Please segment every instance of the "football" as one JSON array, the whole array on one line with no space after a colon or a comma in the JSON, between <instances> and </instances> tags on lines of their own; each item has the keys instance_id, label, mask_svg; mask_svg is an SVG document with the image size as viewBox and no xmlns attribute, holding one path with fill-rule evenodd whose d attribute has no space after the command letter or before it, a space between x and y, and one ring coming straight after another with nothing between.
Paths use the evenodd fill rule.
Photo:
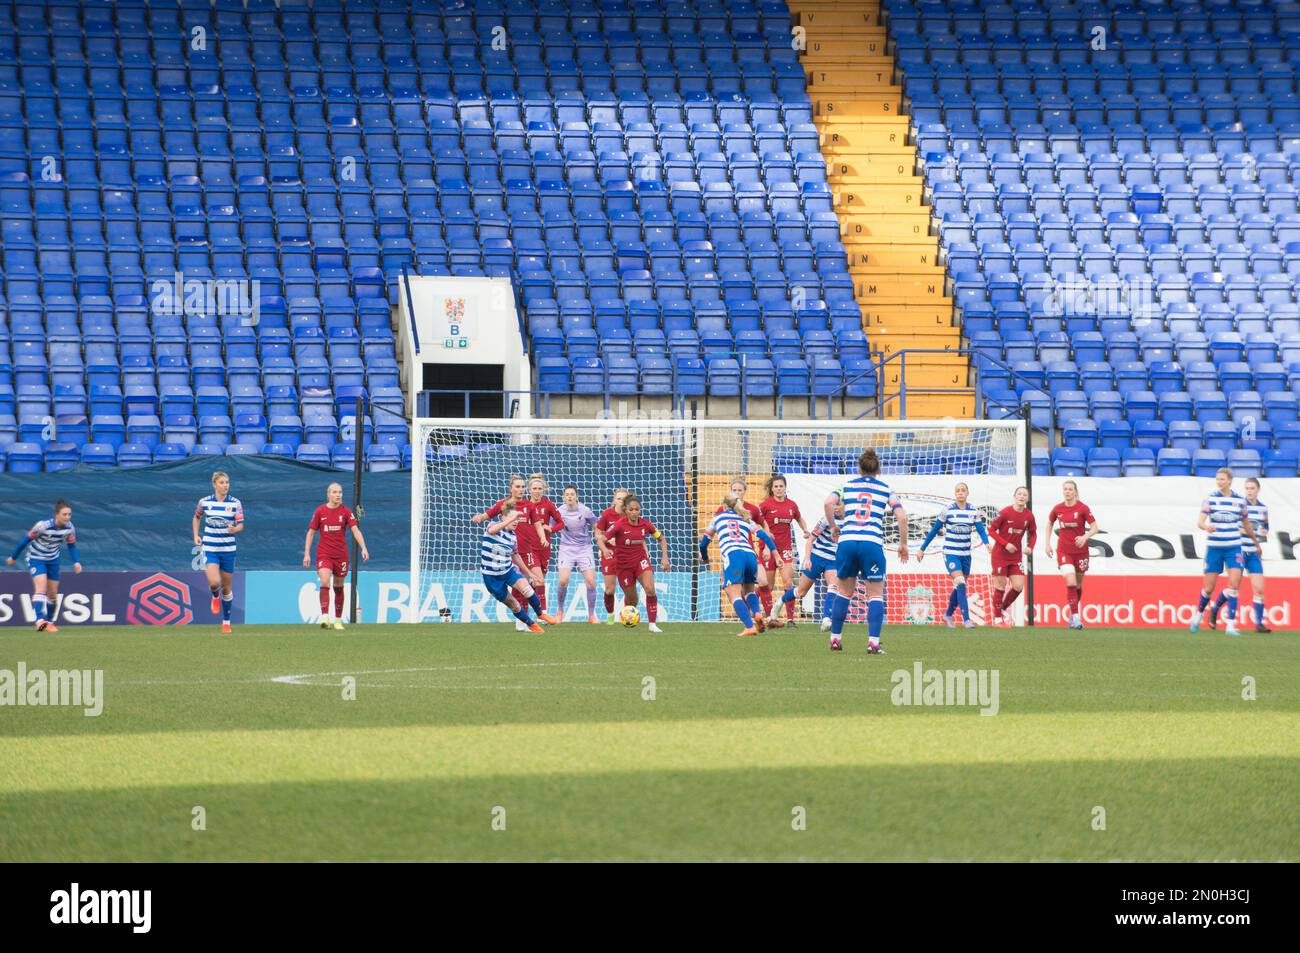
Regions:
<instances>
[{"instance_id":1,"label":"football","mask_svg":"<svg viewBox=\"0 0 1300 953\"><path fill-rule=\"evenodd\" d=\"M634 606L626 606L619 612L619 621L624 627L633 628L639 624L640 620L640 614L638 608Z\"/></svg>"}]
</instances>

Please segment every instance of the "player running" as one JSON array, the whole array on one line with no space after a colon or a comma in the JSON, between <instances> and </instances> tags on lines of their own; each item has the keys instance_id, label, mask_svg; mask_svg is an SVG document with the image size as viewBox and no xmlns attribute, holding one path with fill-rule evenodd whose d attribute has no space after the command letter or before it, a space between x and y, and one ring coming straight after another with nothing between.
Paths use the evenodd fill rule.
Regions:
<instances>
[{"instance_id":1,"label":"player running","mask_svg":"<svg viewBox=\"0 0 1300 953\"><path fill-rule=\"evenodd\" d=\"M1036 520L1029 506L1029 488L1021 486L1015 490L1012 505L1003 508L989 525L988 532L992 542L990 548L992 579L993 626L1010 627L1010 622L1006 613L1025 587L1025 573L1021 562L1026 552L1032 552L1037 537Z\"/></svg>"},{"instance_id":2,"label":"player running","mask_svg":"<svg viewBox=\"0 0 1300 953\"><path fill-rule=\"evenodd\" d=\"M757 591L762 608L761 618L755 619L760 631L766 627L768 615L772 613L773 601L771 578L775 571L768 573L768 564L774 560L765 546L760 545L757 550L758 556L758 564ZM743 477L737 477L729 484L729 491L737 495L742 501L743 506L751 521L760 528L770 531L759 505L744 501L748 488L747 480ZM723 512L726 506L719 506L715 514ZM779 627L784 624L778 619L773 625Z\"/></svg>"},{"instance_id":3,"label":"player running","mask_svg":"<svg viewBox=\"0 0 1300 953\"><path fill-rule=\"evenodd\" d=\"M319 596L321 611L320 627L343 631L344 588L349 566L347 534L349 529L360 547L362 562L368 561L369 554L357 520L352 511L342 504L343 488L336 481L327 487L327 502L317 507L313 514L306 534L303 562L304 568L310 568L312 540L317 531L321 534L317 550L316 568L319 582ZM330 592L332 588L334 599L334 617L330 616Z\"/></svg>"},{"instance_id":4,"label":"player running","mask_svg":"<svg viewBox=\"0 0 1300 953\"><path fill-rule=\"evenodd\" d=\"M827 592L821 624L821 631L828 632L833 624L830 615L830 595L838 584L835 569L836 546L827 519L823 516L815 525L810 536L811 544L802 564L800 577L797 586L782 599L801 600L820 578L824 578L827 588ZM844 505L836 491L835 517L837 525L843 527Z\"/></svg>"},{"instance_id":5,"label":"player running","mask_svg":"<svg viewBox=\"0 0 1300 953\"><path fill-rule=\"evenodd\" d=\"M506 500L501 506L500 519L489 523L480 545L480 568L486 588L495 599L508 607L528 632L541 633L545 630L530 616L527 608L516 596L516 588L525 602L537 613L538 619L553 625L556 620L545 613L538 597L529 584L522 571L525 567L517 549L517 540L514 528L525 516L513 500Z\"/></svg>"},{"instance_id":6,"label":"player running","mask_svg":"<svg viewBox=\"0 0 1300 953\"><path fill-rule=\"evenodd\" d=\"M194 544L202 548L206 573L212 596L211 610L214 615L220 612L222 619L221 628L222 634L230 634L233 603L233 576L236 560L236 535L243 532L246 525L242 502L229 495L230 479L226 472L215 471L211 481L214 492L198 502L192 522Z\"/></svg>"},{"instance_id":7,"label":"player running","mask_svg":"<svg viewBox=\"0 0 1300 953\"><path fill-rule=\"evenodd\" d=\"M1246 501L1232 490L1233 473L1226 466L1216 472L1216 491L1203 502L1197 528L1207 533L1203 586L1196 614L1189 627L1191 632L1198 632L1220 575L1226 573L1227 581L1225 592L1228 615L1224 630L1226 635L1235 636L1241 634L1236 626L1239 588L1243 568L1242 537L1248 537L1258 548L1260 541L1250 521Z\"/></svg>"},{"instance_id":8,"label":"player running","mask_svg":"<svg viewBox=\"0 0 1300 953\"><path fill-rule=\"evenodd\" d=\"M806 541L811 537L797 504L787 496L787 481L784 475L774 473L765 483L767 498L758 506L767 531L776 543L775 547L764 545L765 561L764 568L770 584L778 585L784 592L781 604L785 608L788 625L796 624L794 589L796 582L796 564L798 550L794 543L792 525L797 523ZM781 606L774 604L768 608L768 625L780 627L779 613Z\"/></svg>"},{"instance_id":9,"label":"player running","mask_svg":"<svg viewBox=\"0 0 1300 953\"><path fill-rule=\"evenodd\" d=\"M1244 575L1249 577L1253 594L1253 610L1256 633L1268 633L1272 631L1265 623L1264 578L1262 562L1262 545L1256 545L1243 535L1241 546ZM1261 544L1267 541L1269 522L1267 506L1259 502L1260 483L1256 477L1250 477L1245 481L1247 518L1255 530L1256 536ZM1220 592L1210 612L1209 627L1215 629L1218 613L1227 601L1226 592Z\"/></svg>"},{"instance_id":10,"label":"player running","mask_svg":"<svg viewBox=\"0 0 1300 953\"><path fill-rule=\"evenodd\" d=\"M66 546L73 561L74 574L83 572L77 545L76 530L71 521L72 511L70 504L60 498L54 505L54 516L37 522L24 535L13 552L6 560L7 566L14 566L25 548L30 547L27 556L28 569L33 585L33 605L36 631L55 633L59 631L54 622L60 577L62 548Z\"/></svg>"},{"instance_id":11,"label":"player running","mask_svg":"<svg viewBox=\"0 0 1300 953\"><path fill-rule=\"evenodd\" d=\"M755 535L772 550L777 550L777 541L751 521L742 499L733 492L729 492L724 498L722 511L715 516L699 541L700 560L707 565L710 540L716 537L723 560L723 583L735 611L744 628L737 636L748 637L758 635L755 616L762 608L754 589L757 581L758 561L752 540Z\"/></svg>"},{"instance_id":12,"label":"player running","mask_svg":"<svg viewBox=\"0 0 1300 953\"><path fill-rule=\"evenodd\" d=\"M559 604L554 614L558 620L563 621L572 569L580 571L585 581L589 624L599 624L595 614L596 600L595 563L592 553L593 528L597 522L597 517L591 509L579 502L579 494L576 485L570 484L563 490L563 504L559 509L563 527L560 533L558 561L559 579Z\"/></svg>"},{"instance_id":13,"label":"player running","mask_svg":"<svg viewBox=\"0 0 1300 953\"><path fill-rule=\"evenodd\" d=\"M977 532L985 547L990 545L982 513L968 502L969 489L966 483L960 481L954 489L954 502L933 523L918 552L917 563L923 560L927 548L942 529L944 533L943 551L945 567L953 582L953 587L943 619L949 628L955 627L954 614L960 608L966 628L976 627L970 613L967 591L967 580L970 574L972 559L973 534Z\"/></svg>"},{"instance_id":14,"label":"player running","mask_svg":"<svg viewBox=\"0 0 1300 953\"><path fill-rule=\"evenodd\" d=\"M1078 488L1074 480L1066 480L1063 484L1063 502L1055 505L1050 512L1045 533L1045 551L1048 558L1053 558L1051 539L1053 525L1059 523L1056 558L1067 588L1067 595L1070 611L1069 628L1084 629L1080 613L1083 579L1089 567L1089 540L1099 532L1099 527L1089 507L1078 499Z\"/></svg>"},{"instance_id":15,"label":"player running","mask_svg":"<svg viewBox=\"0 0 1300 953\"><path fill-rule=\"evenodd\" d=\"M524 510L529 482L521 474L512 474L509 482L507 498L499 501L485 512L477 513L470 517L471 522L477 524L484 521L498 518L502 513L505 502L513 502L517 509ZM534 538L525 532L518 540L519 551L522 555L532 543ZM536 581L536 576L530 570L526 570L526 575L530 581ZM517 631L524 631L525 627L521 624L517 624ZM519 589L522 597L522 587L516 584L515 588Z\"/></svg>"},{"instance_id":16,"label":"player running","mask_svg":"<svg viewBox=\"0 0 1300 953\"><path fill-rule=\"evenodd\" d=\"M601 548L600 569L603 581L605 610L607 614L606 623L611 625L616 622L615 607L615 592L618 579L616 563L612 556L607 556ZM597 534L607 533L622 516L622 506L625 499L629 494L628 490L620 488L614 491L611 506L603 511L595 526Z\"/></svg>"},{"instance_id":17,"label":"player running","mask_svg":"<svg viewBox=\"0 0 1300 953\"><path fill-rule=\"evenodd\" d=\"M885 654L879 640L885 617L883 592L886 569L883 522L887 510L892 511L897 519L900 536L898 555L902 563L908 562L907 531L907 515L899 500L879 477L881 465L874 448L866 448L858 460L859 476L849 479L838 492L830 493L824 501L824 514L836 543L836 569L838 591L829 590L831 626L830 647L832 651L842 651L842 631L856 587L858 575L865 576L868 611L869 654ZM837 521L835 512L842 499L844 516L842 525Z\"/></svg>"},{"instance_id":18,"label":"player running","mask_svg":"<svg viewBox=\"0 0 1300 953\"><path fill-rule=\"evenodd\" d=\"M603 555L613 556L619 584L623 591L625 605L636 606L638 600L636 587L639 582L646 595L646 605L649 632L657 633L663 632L656 624L658 603L654 582L654 574L649 557L647 538L657 539L661 549L661 569L666 572L671 569L666 539L654 525L641 516L642 508L640 499L632 493L624 498L621 517L606 533L597 528L596 537Z\"/></svg>"}]
</instances>

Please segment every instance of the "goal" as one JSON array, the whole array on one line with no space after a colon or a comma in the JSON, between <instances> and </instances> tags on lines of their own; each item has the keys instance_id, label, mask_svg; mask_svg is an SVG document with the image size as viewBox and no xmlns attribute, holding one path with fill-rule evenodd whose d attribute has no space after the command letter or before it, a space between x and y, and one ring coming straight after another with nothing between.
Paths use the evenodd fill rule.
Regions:
<instances>
[{"instance_id":1,"label":"goal","mask_svg":"<svg viewBox=\"0 0 1300 953\"><path fill-rule=\"evenodd\" d=\"M913 557L931 524L950 503L956 482L968 483L971 501L990 519L1012 499L1016 487L1030 484L1027 428L1023 421L785 421L653 419L507 420L415 418L412 429L413 447L410 578L411 621L504 622L511 618L485 591L477 566L482 527L469 521L506 495L511 475L545 474L551 499L559 506L565 485L576 485L581 501L599 515L620 487L642 497L644 515L666 535L672 568L663 572L653 551L661 621L720 621L734 617L723 595L716 546L709 566L699 562L697 544L733 479L743 477L748 483L747 501L762 502L766 477L781 472L810 530L821 516L825 496L856 470L856 460L864 447L874 447L882 459L882 477L901 499L908 514L912 561L903 565L891 554L886 592L888 622L926 624L940 621L952 585L943 569L940 536L919 568ZM984 622L991 589L988 551L977 543L967 592L975 621ZM586 615L585 584L575 572L564 608L566 617ZM801 602L800 621L821 619L824 591L820 583ZM897 551L898 528L891 515L886 522L887 548ZM859 593L851 608L849 621L865 621L865 602ZM555 550L546 582L549 599L556 599ZM796 529L795 540L803 556L807 545ZM1024 617L1023 600L1017 604L1017 620Z\"/></svg>"}]
</instances>

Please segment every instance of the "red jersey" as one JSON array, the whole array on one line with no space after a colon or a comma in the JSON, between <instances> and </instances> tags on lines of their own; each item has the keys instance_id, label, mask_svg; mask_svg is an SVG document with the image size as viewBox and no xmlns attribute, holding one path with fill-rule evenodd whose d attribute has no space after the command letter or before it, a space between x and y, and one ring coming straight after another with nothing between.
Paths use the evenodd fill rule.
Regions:
<instances>
[{"instance_id":1,"label":"red jersey","mask_svg":"<svg viewBox=\"0 0 1300 953\"><path fill-rule=\"evenodd\" d=\"M335 508L322 504L315 510L309 527L319 532L318 557L344 560L348 558L348 529L357 525L357 520L350 509L342 505Z\"/></svg>"},{"instance_id":2,"label":"red jersey","mask_svg":"<svg viewBox=\"0 0 1300 953\"><path fill-rule=\"evenodd\" d=\"M1049 513L1049 527L1054 521L1059 523L1057 534L1057 548L1061 554L1076 556L1085 556L1090 552L1087 543L1081 547L1075 544L1075 539L1086 532L1088 524L1096 522L1088 506L1077 499L1073 506L1067 506L1063 503L1056 504Z\"/></svg>"},{"instance_id":3,"label":"red jersey","mask_svg":"<svg viewBox=\"0 0 1300 953\"><path fill-rule=\"evenodd\" d=\"M765 499L759 508L768 531L776 542L779 550L788 551L793 549L792 533L794 523L802 517L797 504L787 497L783 502L772 498Z\"/></svg>"},{"instance_id":4,"label":"red jersey","mask_svg":"<svg viewBox=\"0 0 1300 953\"><path fill-rule=\"evenodd\" d=\"M656 527L646 519L642 518L635 524L630 523L626 518L620 517L605 534L608 545L614 551L616 564L621 567L636 567L640 565L641 560L647 558L648 551L645 541L649 538L658 538L660 534Z\"/></svg>"},{"instance_id":5,"label":"red jersey","mask_svg":"<svg viewBox=\"0 0 1300 953\"><path fill-rule=\"evenodd\" d=\"M620 513L612 506L607 508L602 512L597 521L596 526L602 533L607 533L612 526L620 519L622 518Z\"/></svg>"},{"instance_id":6,"label":"red jersey","mask_svg":"<svg viewBox=\"0 0 1300 953\"><path fill-rule=\"evenodd\" d=\"M562 518L558 510L548 498L535 502L530 497L516 503L516 508L522 515L513 528L517 538L517 548L521 554L541 550L546 548L538 534L537 524L545 522L549 525L562 524ZM485 513L490 520L500 516L505 500L501 500Z\"/></svg>"},{"instance_id":7,"label":"red jersey","mask_svg":"<svg viewBox=\"0 0 1300 953\"><path fill-rule=\"evenodd\" d=\"M989 536L996 544L991 549L991 556L995 562L1019 562L1026 551L1032 550L1036 542L1036 521L1032 511L1027 507L1023 512L1017 512L1014 506L1007 506L991 521L988 528ZM1016 547L1015 553L1008 552L1005 547L1008 543Z\"/></svg>"}]
</instances>

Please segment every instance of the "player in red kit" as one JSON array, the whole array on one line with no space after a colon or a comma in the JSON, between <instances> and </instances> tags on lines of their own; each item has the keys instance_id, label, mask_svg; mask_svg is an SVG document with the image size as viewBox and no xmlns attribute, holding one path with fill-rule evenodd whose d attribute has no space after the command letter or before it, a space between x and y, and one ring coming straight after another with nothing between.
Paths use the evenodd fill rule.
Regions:
<instances>
[{"instance_id":1,"label":"player in red kit","mask_svg":"<svg viewBox=\"0 0 1300 953\"><path fill-rule=\"evenodd\" d=\"M795 604L794 591L798 553L793 537L793 525L798 525L805 540L811 539L810 533L797 504L787 496L787 481L783 474L773 474L765 483L767 496L759 507L766 529L778 546L775 552L764 547L766 560L765 569L768 574L769 588L774 585L784 593L782 600L790 625L795 625ZM781 624L779 617L780 606L773 604L769 610L768 624L777 627Z\"/></svg>"},{"instance_id":2,"label":"player in red kit","mask_svg":"<svg viewBox=\"0 0 1300 953\"><path fill-rule=\"evenodd\" d=\"M349 529L359 545L363 562L368 561L368 551L356 518L350 509L342 505L343 489L339 483L331 483L327 489L327 502L315 510L306 535L303 564L304 568L310 567L313 536L319 531L320 539L317 547L316 566L318 577L322 628L343 629L344 587L349 567L348 534ZM332 588L334 596L334 617L330 615L330 592Z\"/></svg>"},{"instance_id":3,"label":"player in red kit","mask_svg":"<svg viewBox=\"0 0 1300 953\"><path fill-rule=\"evenodd\" d=\"M1099 527L1089 507L1078 499L1078 488L1074 480L1066 480L1063 485L1063 502L1056 504L1050 512L1045 541L1046 553L1049 559L1053 557L1051 535L1054 524L1059 524L1056 554L1057 563L1066 584L1070 611L1069 628L1083 629L1080 611L1083 578L1089 567L1089 540L1099 532Z\"/></svg>"},{"instance_id":4,"label":"player in red kit","mask_svg":"<svg viewBox=\"0 0 1300 953\"><path fill-rule=\"evenodd\" d=\"M546 605L545 578L551 559L551 533L563 528L563 518L555 504L545 496L547 485L543 473L530 474L528 489L529 495L520 506L524 516L516 530L520 554L531 573L533 587L545 611Z\"/></svg>"},{"instance_id":5,"label":"player in red kit","mask_svg":"<svg viewBox=\"0 0 1300 953\"><path fill-rule=\"evenodd\" d=\"M768 617L772 614L773 602L771 583L771 576L775 574L775 556L760 542L755 542L758 565L756 591L760 599L762 614L754 617L758 630L763 632L768 623ZM728 487L742 502L743 507L752 522L760 528L768 531L760 506L744 500L744 496L747 490L747 481L742 477L736 477ZM720 506L715 512L715 516L725 510L726 506ZM779 628L782 623L778 622L774 624ZM768 565L774 567L769 571Z\"/></svg>"},{"instance_id":6,"label":"player in red kit","mask_svg":"<svg viewBox=\"0 0 1300 953\"><path fill-rule=\"evenodd\" d=\"M607 615L606 623L611 625L616 622L615 607L615 597L617 581L617 570L614 558L605 554L601 548L600 563L600 571L602 575L604 588L604 604ZM622 503L629 494L629 490L619 488L614 491L611 505L602 512L595 526L598 533L607 533L622 516Z\"/></svg>"},{"instance_id":7,"label":"player in red kit","mask_svg":"<svg viewBox=\"0 0 1300 953\"><path fill-rule=\"evenodd\" d=\"M641 517L641 504L639 498L630 494L623 501L623 516L606 532L597 528L596 539L603 556L613 557L619 584L623 590L625 605L635 606L638 600L636 588L638 581L646 593L646 608L650 632L662 633L656 623L658 602L647 541L650 537L658 540L661 551L661 569L666 572L671 569L666 539L654 525Z\"/></svg>"},{"instance_id":8,"label":"player in red kit","mask_svg":"<svg viewBox=\"0 0 1300 953\"><path fill-rule=\"evenodd\" d=\"M1009 626L1010 622L1004 614L1024 589L1025 574L1022 562L1025 553L1031 552L1036 542L1036 520L1029 507L1029 490L1025 487L1018 487L1015 492L1013 504L1003 509L989 524L988 533L991 540L993 626Z\"/></svg>"}]
</instances>

